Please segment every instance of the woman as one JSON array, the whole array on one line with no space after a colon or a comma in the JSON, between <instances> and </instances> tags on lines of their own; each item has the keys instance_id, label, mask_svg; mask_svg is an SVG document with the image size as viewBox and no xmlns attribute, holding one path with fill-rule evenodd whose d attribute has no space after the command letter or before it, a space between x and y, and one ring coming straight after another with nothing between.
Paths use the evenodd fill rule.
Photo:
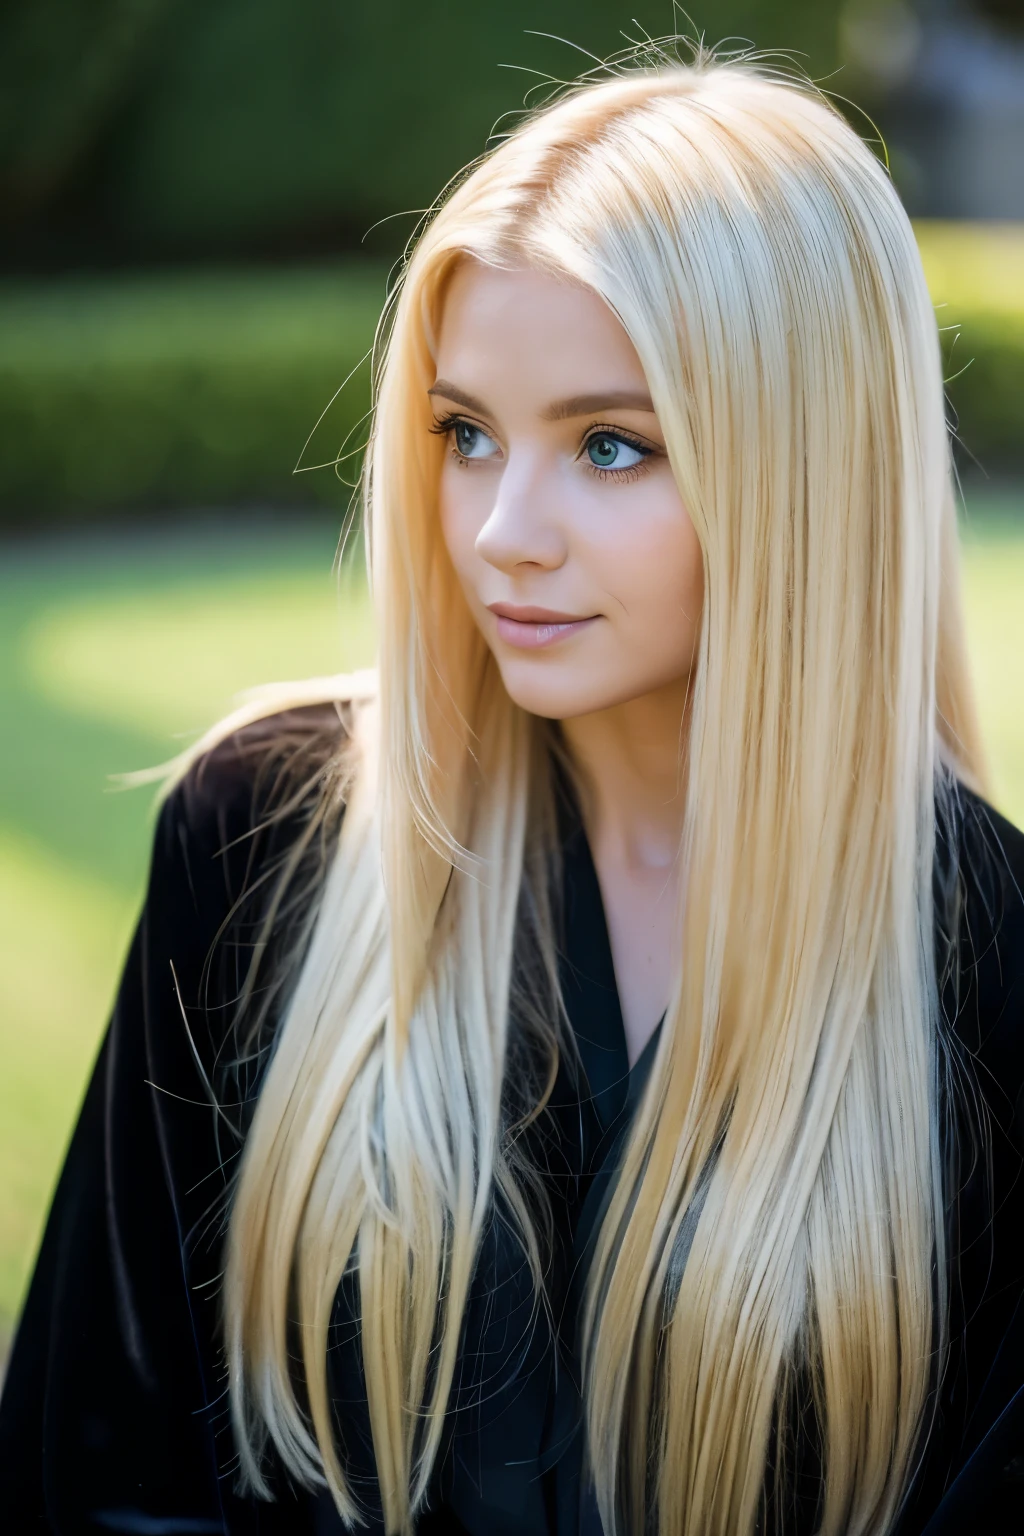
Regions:
<instances>
[{"instance_id":1,"label":"woman","mask_svg":"<svg viewBox=\"0 0 1024 1536\"><path fill-rule=\"evenodd\" d=\"M638 69L576 90L513 134L458 186L419 238L391 316L365 489L380 638L379 688L343 679L224 728L202 746L162 807L146 907L52 1213L10 1370L2 1422L3 1504L27 1529L157 1531L607 1532L890 1532L1016 1529L1024 1466L1021 1131L1024 841L987 806L960 620L954 517L936 327L911 230L882 166L825 102L739 64Z\"/></svg>"}]
</instances>

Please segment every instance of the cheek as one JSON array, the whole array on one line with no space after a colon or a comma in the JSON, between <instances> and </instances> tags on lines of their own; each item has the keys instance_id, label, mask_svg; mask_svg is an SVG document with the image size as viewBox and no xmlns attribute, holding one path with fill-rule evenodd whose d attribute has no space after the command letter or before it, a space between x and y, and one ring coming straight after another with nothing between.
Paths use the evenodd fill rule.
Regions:
<instances>
[{"instance_id":1,"label":"cheek","mask_svg":"<svg viewBox=\"0 0 1024 1536\"><path fill-rule=\"evenodd\" d=\"M456 570L460 570L464 563L463 547L466 542L468 531L456 490L450 483L451 477L447 465L441 474L438 491L438 502L440 521L443 539L449 555Z\"/></svg>"},{"instance_id":2,"label":"cheek","mask_svg":"<svg viewBox=\"0 0 1024 1536\"><path fill-rule=\"evenodd\" d=\"M480 494L483 488L473 482L475 477L449 460L443 467L439 484L439 514L443 539L453 566L461 578L467 577L473 566L476 541L487 516L486 496Z\"/></svg>"},{"instance_id":3,"label":"cheek","mask_svg":"<svg viewBox=\"0 0 1024 1536\"><path fill-rule=\"evenodd\" d=\"M635 636L646 636L648 643L661 648L687 647L700 621L703 598L703 558L699 541L672 480L660 477L650 488L638 486L622 518L601 528L601 538L591 541L593 574L603 583L613 603L608 614Z\"/></svg>"}]
</instances>

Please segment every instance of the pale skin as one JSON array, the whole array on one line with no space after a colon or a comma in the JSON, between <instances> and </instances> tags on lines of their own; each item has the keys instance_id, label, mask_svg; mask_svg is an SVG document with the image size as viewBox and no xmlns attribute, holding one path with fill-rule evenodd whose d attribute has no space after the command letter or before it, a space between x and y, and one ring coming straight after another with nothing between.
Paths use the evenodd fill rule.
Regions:
<instances>
[{"instance_id":1,"label":"pale skin","mask_svg":"<svg viewBox=\"0 0 1024 1536\"><path fill-rule=\"evenodd\" d=\"M667 1006L678 941L688 683L697 648L703 593L702 551L674 478L640 361L620 322L599 297L584 288L533 269L500 271L466 259L453 275L443 311L431 399L437 428L448 440L439 496L445 541L465 595L513 700L526 710L561 722L567 744L589 787L583 814L603 897L631 1065L638 1058Z\"/></svg>"}]
</instances>

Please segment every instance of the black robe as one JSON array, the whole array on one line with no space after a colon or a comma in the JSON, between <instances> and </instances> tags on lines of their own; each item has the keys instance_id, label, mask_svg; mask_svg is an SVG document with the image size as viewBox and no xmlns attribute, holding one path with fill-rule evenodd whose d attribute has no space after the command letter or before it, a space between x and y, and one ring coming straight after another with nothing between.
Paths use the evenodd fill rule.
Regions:
<instances>
[{"instance_id":1,"label":"black robe","mask_svg":"<svg viewBox=\"0 0 1024 1536\"><path fill-rule=\"evenodd\" d=\"M294 795L283 814L266 818L287 783L329 771L342 728L334 710L310 707L246 729L210 754L164 804L156 833L148 892L113 1014L58 1187L13 1349L0 1408L0 1526L6 1531L181 1533L329 1533L342 1529L329 1497L294 1489L271 1462L272 1504L240 1495L218 1330L224 1215L242 1131L258 1086L290 950L297 949L305 911L300 902L277 913L277 937L258 974L270 1030L247 1073L236 1068L231 1022L277 872L289 857L312 869L330 832L310 819L316 795ZM579 820L565 825L562 986L587 1086L561 1068L547 1119L545 1174L555 1229L548 1276L556 1329L538 1312L522 1254L498 1213L483 1236L430 1504L416 1530L487 1536L573 1536L600 1528L582 1477L575 1323L588 1246L615 1171L616 1153L651 1060L654 1040L630 1073L600 890ZM948 869L955 866L960 971L944 988L960 1086L946 1105L951 1145L970 1146L976 1113L988 1118L988 1156L965 1156L951 1175L951 1345L928 1449L899 1526L901 1536L1024 1531L1024 837L983 803L963 791L954 851L939 849L937 888L947 911ZM368 1531L382 1531L360 1357L357 1296L344 1281L332 1323L328 1379L349 1475L366 1508ZM813 1530L817 1489L811 1445L783 1529Z\"/></svg>"}]
</instances>

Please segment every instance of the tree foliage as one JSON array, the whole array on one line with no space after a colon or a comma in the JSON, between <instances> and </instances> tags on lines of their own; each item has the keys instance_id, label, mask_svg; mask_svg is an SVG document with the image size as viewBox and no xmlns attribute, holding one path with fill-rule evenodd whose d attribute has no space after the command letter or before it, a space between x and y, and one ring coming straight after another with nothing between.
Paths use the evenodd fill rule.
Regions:
<instances>
[{"instance_id":1,"label":"tree foliage","mask_svg":"<svg viewBox=\"0 0 1024 1536\"><path fill-rule=\"evenodd\" d=\"M70 246L86 237L112 253L149 256L259 251L291 253L358 242L374 222L428 206L446 180L482 149L491 131L549 79L571 78L594 61L650 34L702 33L710 44L743 38L762 48L790 50L800 65L819 75L834 66L837 0L692 0L692 22L668 0L527 0L483 6L476 0L380 0L371 6L347 0L11 0L0 30L0 208L23 242L41 227L65 232ZM380 250L394 249L413 225L414 215L375 242Z\"/></svg>"}]
</instances>

